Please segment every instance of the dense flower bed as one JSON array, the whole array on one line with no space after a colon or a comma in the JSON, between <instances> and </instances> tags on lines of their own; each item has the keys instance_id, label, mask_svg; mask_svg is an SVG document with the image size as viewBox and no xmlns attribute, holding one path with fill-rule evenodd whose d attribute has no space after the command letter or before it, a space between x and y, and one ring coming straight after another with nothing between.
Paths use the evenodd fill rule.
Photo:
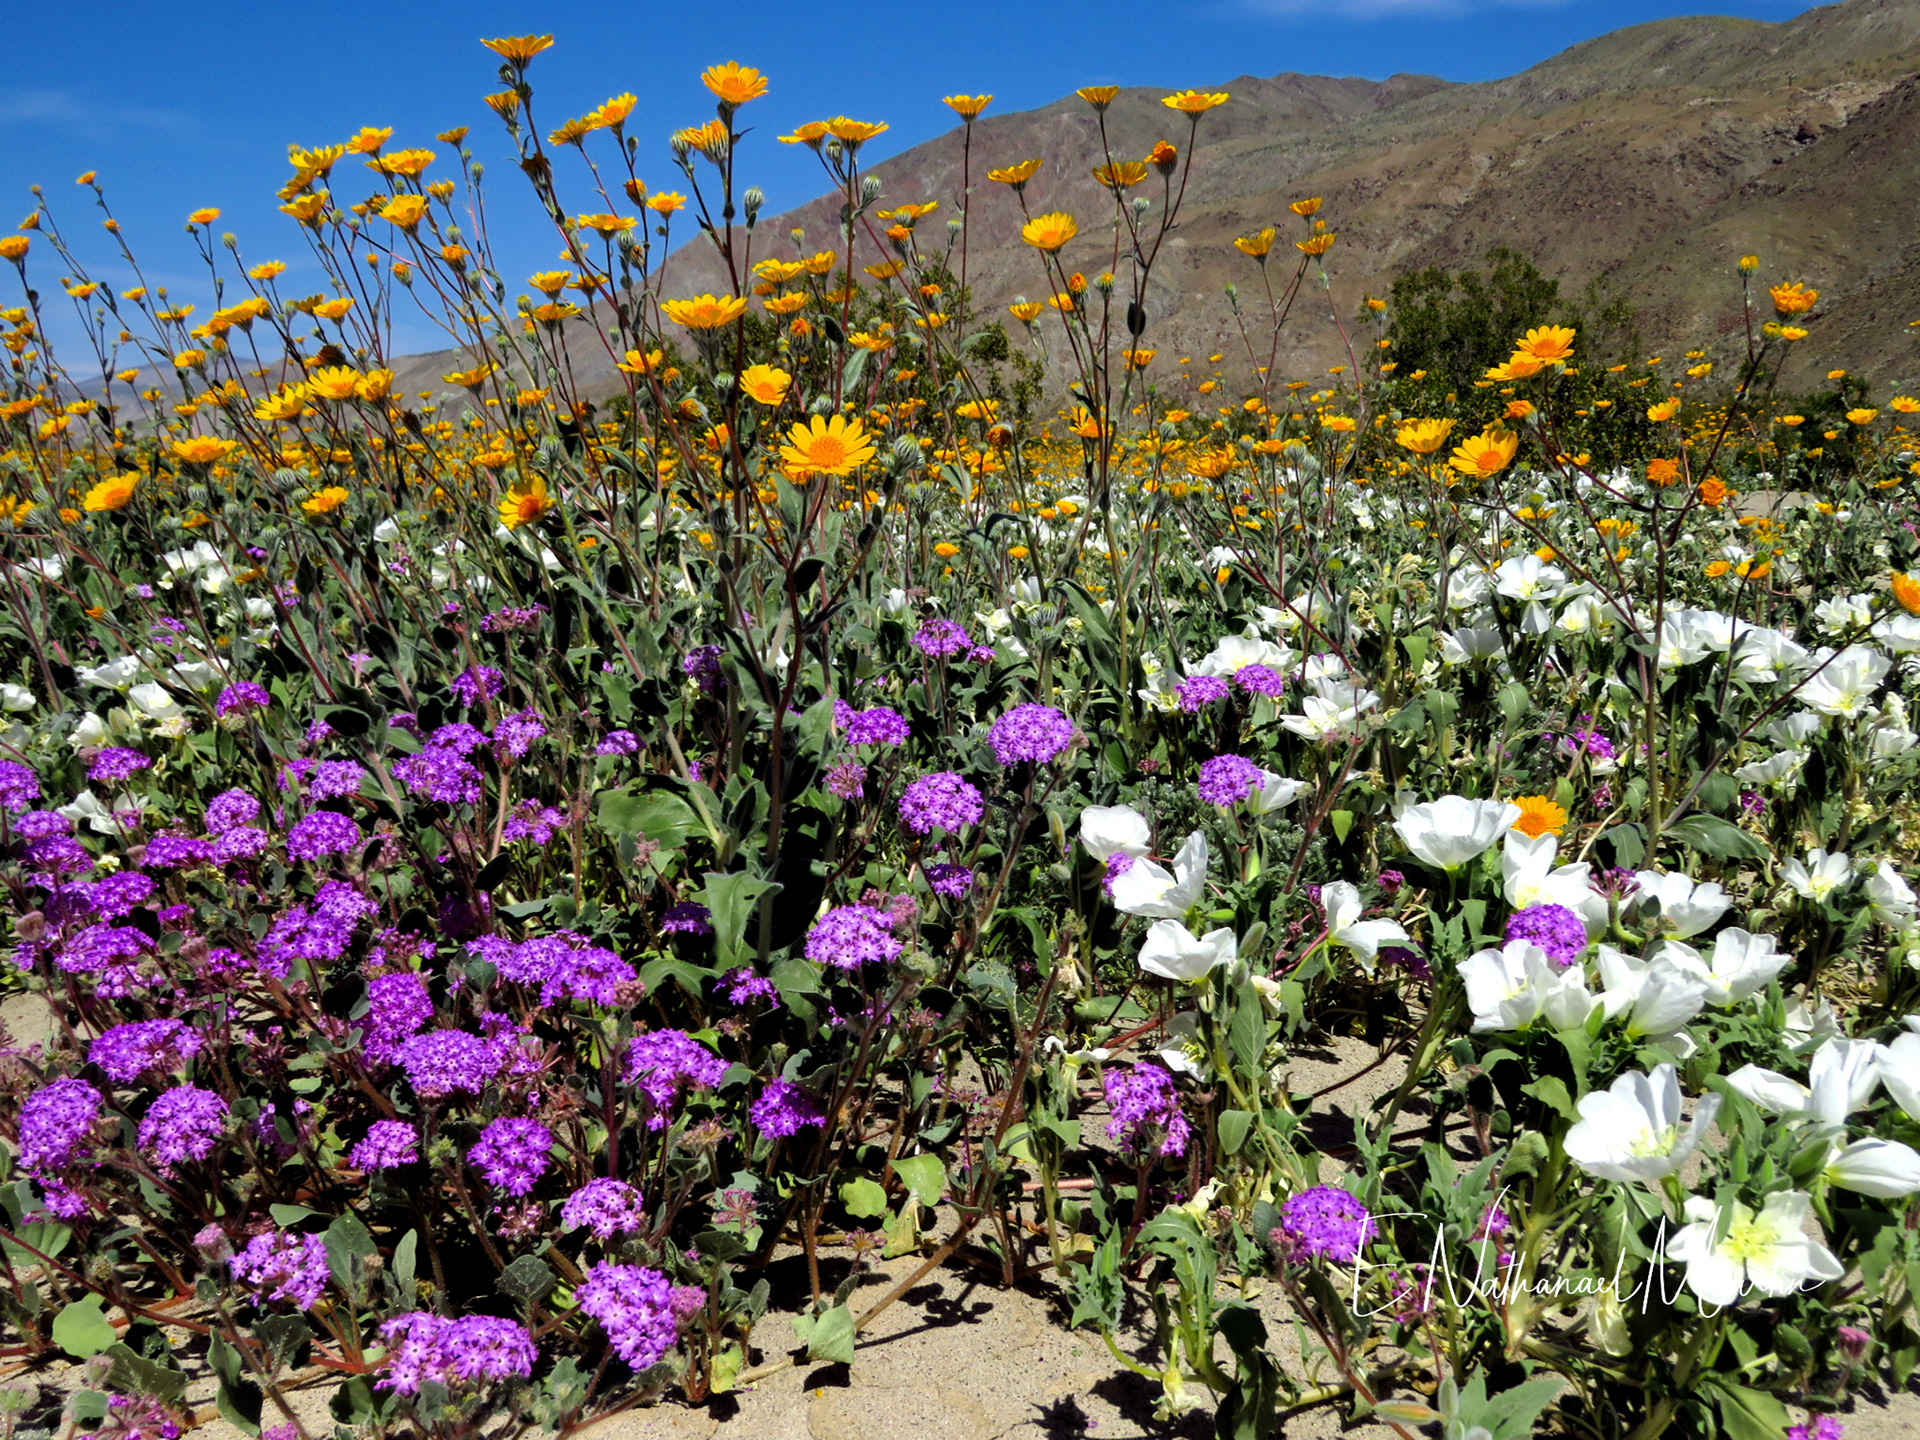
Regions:
<instances>
[{"instance_id":1,"label":"dense flower bed","mask_svg":"<svg viewBox=\"0 0 1920 1440\"><path fill-rule=\"evenodd\" d=\"M757 191L735 189L736 115L766 84L737 65L707 72L719 115L673 139L691 199L642 186L622 142L586 215L558 202L556 163L625 132L626 96L539 139L524 38L498 41L501 115L569 255L516 304L487 261L475 165L452 131L461 185L378 130L294 158L283 196L332 292L295 300L192 217L232 304L211 311L90 279L45 206L0 251L23 275L51 248L97 351L98 384L45 349L40 290L8 312L0 853L12 933L8 987L45 1008L0 1056L2 1311L17 1355L106 1355L72 1414L145 1435L178 1433L185 1332L241 1427L307 1435L282 1386L311 1363L335 1377L342 1424L463 1435L511 1417L563 1430L639 1396L702 1402L783 1358L755 1346L773 1257L798 1251L807 1275L794 1358L853 1360L861 1327L930 1267L984 1241L1008 1278L1036 1272L1178 1411L1212 1405L1223 1436L1267 1436L1278 1408L1350 1396L1397 1427L1511 1437L1552 1411L1584 1435L1781 1434L1792 1404L1832 1410L1858 1375L1913 1370L1920 1081L1911 702L1920 632L1908 398L1834 417L1812 445L1769 388L1784 349L1808 341L1817 292L1738 273L1751 324L1729 357L1607 363L1547 316L1451 415L1403 414L1386 306L1351 322L1367 357L1315 387L1258 367L1153 380L1144 302L1212 93L1167 96L1173 141L1101 166L1132 277L1069 270L1104 248L1069 215L1026 210L1037 161L988 169L981 203L1017 205L1052 302L1016 302L1013 336L972 309L960 236L927 238L932 202L879 196L858 156L880 126L839 118L797 131L847 198L837 249L756 252ZM1330 1136L1288 1082L1291 1047L1321 1034L1364 1036L1404 1078L1349 1135ZM395 305L438 313L469 352L439 397L396 394L386 344ZM1274 340L1337 237L1303 199L1289 275L1273 228L1236 241L1267 292ZM733 294L663 299L655 260L690 204L739 281ZM1272 1283L1310 1336L1311 1374L1282 1367L1246 1294ZM925 1263L871 1307L849 1308L860 1266L915 1254ZM604 341L623 380L612 399L574 386L572 355ZM1158 1333L1150 1361L1113 1342L1146 1298ZM348 154L377 174L378 199L335 202ZM1600 469L1580 443L1603 432L1629 462ZM854 1273L821 1269L826 1235L851 1243Z\"/></svg>"}]
</instances>

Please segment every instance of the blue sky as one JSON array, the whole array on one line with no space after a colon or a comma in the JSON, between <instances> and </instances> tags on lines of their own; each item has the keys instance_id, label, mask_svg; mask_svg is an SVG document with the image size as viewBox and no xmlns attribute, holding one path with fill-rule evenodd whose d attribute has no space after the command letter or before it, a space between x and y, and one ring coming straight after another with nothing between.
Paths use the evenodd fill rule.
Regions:
<instances>
[{"instance_id":1,"label":"blue sky","mask_svg":"<svg viewBox=\"0 0 1920 1440\"><path fill-rule=\"evenodd\" d=\"M482 96L497 87L494 58L476 42L483 35L555 32L559 43L535 62L536 112L546 128L628 90L641 97L628 133L656 138L642 177L657 188L676 188L665 136L712 113L698 70L726 58L758 66L772 78L769 96L751 106L745 178L768 191L770 214L819 192L817 161L772 139L801 121L842 113L893 125L868 152L878 159L950 127L942 94L993 92L995 112L1039 106L1088 83L1205 87L1247 73L1303 72L1378 78L1408 70L1465 82L1509 75L1583 39L1646 20L1703 11L1780 21L1807 7L1789 0L1732 0L1703 7L1673 0L1543 3L1454 0L978 0L851 5L735 3L471 4L196 0L181 5L103 0L81 14L59 4L15 2L5 8L11 79L0 95L0 226L28 213L37 182L102 279L121 279L75 175L95 168L151 280L198 299L206 286L182 226L190 209L218 205L250 261L281 257L300 270L304 247L272 195L286 177L285 145L335 143L363 125L395 126L394 144L434 144L434 133L466 123L475 157L492 164L494 235L503 258L535 269L554 249Z\"/></svg>"}]
</instances>

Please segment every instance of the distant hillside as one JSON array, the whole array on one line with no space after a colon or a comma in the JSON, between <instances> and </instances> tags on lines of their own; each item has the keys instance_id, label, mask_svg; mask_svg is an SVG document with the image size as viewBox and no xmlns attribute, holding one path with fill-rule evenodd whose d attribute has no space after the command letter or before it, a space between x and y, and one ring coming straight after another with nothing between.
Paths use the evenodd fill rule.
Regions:
<instances>
[{"instance_id":1,"label":"distant hillside","mask_svg":"<svg viewBox=\"0 0 1920 1440\"><path fill-rule=\"evenodd\" d=\"M1800 278L1823 292L1822 317L1786 380L1801 385L1839 364L1909 388L1920 381L1920 263L1920 0L1847 0L1777 24L1699 16L1630 27L1579 45L1509 79L1470 85L1402 74L1381 82L1289 74L1222 81L1232 102L1206 116L1180 228L1157 267L1150 342L1174 355L1232 352L1223 285L1254 283L1253 268L1230 241L1265 224L1297 225L1286 204L1316 194L1340 242L1327 259L1342 315L1411 267L1474 264L1498 244L1520 249L1571 292L1604 275L1640 307L1644 332L1664 345L1711 341L1740 323L1731 263L1743 252L1761 253L1767 278ZM1094 113L1072 96L1035 111L986 116L976 125L970 283L985 311L1046 288L1035 254L1020 242L1018 205L984 170L1034 156L1046 162L1028 190L1035 210L1068 209L1090 233L1067 252L1090 272L1099 265L1098 223L1111 203L1089 172L1100 156ZM942 218L962 208L958 129L875 166L887 204L938 199ZM1136 158L1162 137L1184 143L1186 122L1157 104L1163 89L1122 92L1107 116L1117 156ZM1302 375L1336 360L1323 300L1299 306L1281 355L1283 372ZM760 246L780 245L796 225L817 245L834 244L838 199L826 197L760 223ZM694 241L669 260L668 294L694 293L720 280L708 242ZM605 358L579 356L590 375ZM859 260L881 258L862 241Z\"/></svg>"}]
</instances>

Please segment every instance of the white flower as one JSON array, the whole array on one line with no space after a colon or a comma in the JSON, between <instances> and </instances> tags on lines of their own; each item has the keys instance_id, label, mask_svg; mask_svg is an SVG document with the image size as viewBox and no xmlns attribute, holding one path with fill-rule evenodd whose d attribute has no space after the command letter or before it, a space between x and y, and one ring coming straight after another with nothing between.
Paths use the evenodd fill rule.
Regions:
<instances>
[{"instance_id":1,"label":"white flower","mask_svg":"<svg viewBox=\"0 0 1920 1440\"><path fill-rule=\"evenodd\" d=\"M1819 847L1808 852L1805 864L1796 859L1788 859L1781 868L1781 879L1800 897L1822 903L1849 885L1852 880L1851 864L1848 856L1840 852L1829 853Z\"/></svg>"},{"instance_id":2,"label":"white flower","mask_svg":"<svg viewBox=\"0 0 1920 1440\"><path fill-rule=\"evenodd\" d=\"M1150 829L1146 817L1132 807L1131 806L1089 807L1081 813L1079 830L1082 846L1096 859L1106 863L1113 855L1123 853L1137 858L1147 854L1150 846Z\"/></svg>"},{"instance_id":3,"label":"white flower","mask_svg":"<svg viewBox=\"0 0 1920 1440\"><path fill-rule=\"evenodd\" d=\"M108 744L110 736L106 723L99 714L88 710L82 717L68 737L68 744L75 750L94 749Z\"/></svg>"},{"instance_id":4,"label":"white flower","mask_svg":"<svg viewBox=\"0 0 1920 1440\"><path fill-rule=\"evenodd\" d=\"M1825 661L1823 667L1810 677L1799 692L1800 703L1820 713L1844 717L1857 716L1865 710L1872 695L1892 668L1892 662L1872 647L1853 645L1828 659L1826 655L1816 656L1816 662Z\"/></svg>"},{"instance_id":5,"label":"white flower","mask_svg":"<svg viewBox=\"0 0 1920 1440\"><path fill-rule=\"evenodd\" d=\"M128 698L132 707L139 712L139 719L150 722L160 722L185 718L185 712L172 698L163 686L149 682L130 687Z\"/></svg>"},{"instance_id":6,"label":"white flower","mask_svg":"<svg viewBox=\"0 0 1920 1440\"><path fill-rule=\"evenodd\" d=\"M1502 849L1502 868L1505 897L1516 910L1543 904L1555 904L1581 915L1587 926L1590 937L1598 934L1607 924L1608 911L1606 899L1592 890L1589 884L1590 868L1586 861L1554 867L1559 839L1549 832L1533 838L1519 830L1509 829Z\"/></svg>"},{"instance_id":7,"label":"white flower","mask_svg":"<svg viewBox=\"0 0 1920 1440\"><path fill-rule=\"evenodd\" d=\"M1290 805L1308 788L1308 782L1290 778L1262 769L1262 784L1250 793L1243 802L1246 809L1256 817L1276 813Z\"/></svg>"},{"instance_id":8,"label":"white flower","mask_svg":"<svg viewBox=\"0 0 1920 1440\"><path fill-rule=\"evenodd\" d=\"M1866 1137L1844 1145L1838 1139L1832 1143L1823 1172L1829 1183L1844 1189L1881 1198L1896 1198L1920 1191L1920 1155L1904 1143L1873 1137Z\"/></svg>"},{"instance_id":9,"label":"white flower","mask_svg":"<svg viewBox=\"0 0 1920 1440\"><path fill-rule=\"evenodd\" d=\"M1212 1065L1198 1040L1199 1016L1194 1010L1176 1014L1168 1023L1166 1040L1157 1052L1159 1058L1173 1072L1188 1074L1203 1082L1212 1076Z\"/></svg>"},{"instance_id":10,"label":"white flower","mask_svg":"<svg viewBox=\"0 0 1920 1440\"><path fill-rule=\"evenodd\" d=\"M1172 874L1152 860L1140 858L1113 881L1112 896L1116 908L1127 913L1149 917L1175 919L1182 918L1200 899L1203 892L1209 860L1207 845L1203 833L1196 831L1190 835L1174 858Z\"/></svg>"},{"instance_id":11,"label":"white flower","mask_svg":"<svg viewBox=\"0 0 1920 1440\"><path fill-rule=\"evenodd\" d=\"M392 517L388 517L380 522L373 531L373 539L381 543L392 543L400 537L400 528L396 520Z\"/></svg>"},{"instance_id":12,"label":"white flower","mask_svg":"<svg viewBox=\"0 0 1920 1440\"><path fill-rule=\"evenodd\" d=\"M1896 654L1910 654L1920 649L1920 617L1902 613L1873 625L1871 632L1874 639Z\"/></svg>"},{"instance_id":13,"label":"white flower","mask_svg":"<svg viewBox=\"0 0 1920 1440\"><path fill-rule=\"evenodd\" d=\"M1810 1005L1803 986L1797 990L1783 1017L1787 1047L1796 1054L1804 1054L1812 1051L1839 1034L1838 1019L1825 996L1816 996ZM1885 1080L1885 1059L1883 1055L1882 1072Z\"/></svg>"},{"instance_id":14,"label":"white flower","mask_svg":"<svg viewBox=\"0 0 1920 1440\"><path fill-rule=\"evenodd\" d=\"M1869 1040L1852 1040L1835 1037L1819 1047L1809 1065L1809 1085L1804 1085L1774 1071L1747 1064L1726 1077L1729 1086L1758 1106L1795 1124L1811 1122L1819 1132L1839 1132L1850 1115L1870 1101L1881 1074L1881 1047Z\"/></svg>"},{"instance_id":15,"label":"white flower","mask_svg":"<svg viewBox=\"0 0 1920 1440\"><path fill-rule=\"evenodd\" d=\"M1504 655L1504 645L1498 628L1464 627L1441 635L1440 655L1443 662L1449 665L1459 665Z\"/></svg>"},{"instance_id":16,"label":"white flower","mask_svg":"<svg viewBox=\"0 0 1920 1440\"><path fill-rule=\"evenodd\" d=\"M1735 1304L1750 1287L1775 1298L1792 1294L1811 1280L1825 1281L1840 1278L1845 1269L1824 1245L1803 1233L1811 1202L1805 1193L1783 1190L1770 1195L1759 1213L1735 1201L1722 1212L1710 1200L1695 1196L1686 1201L1683 1213L1689 1223L1666 1244L1667 1258L1687 1264L1685 1283L1702 1301L1724 1308Z\"/></svg>"},{"instance_id":17,"label":"white flower","mask_svg":"<svg viewBox=\"0 0 1920 1440\"><path fill-rule=\"evenodd\" d=\"M1733 772L1736 778L1758 784L1779 785L1796 777L1806 760L1808 751L1795 749L1782 751L1772 756L1739 767Z\"/></svg>"},{"instance_id":18,"label":"white flower","mask_svg":"<svg viewBox=\"0 0 1920 1440\"><path fill-rule=\"evenodd\" d=\"M179 682L193 690L206 690L224 678L221 670L212 665L199 662L185 662L172 665L171 673Z\"/></svg>"},{"instance_id":19,"label":"white flower","mask_svg":"<svg viewBox=\"0 0 1920 1440\"><path fill-rule=\"evenodd\" d=\"M1881 860L1863 883L1863 891L1876 921L1893 928L1904 930L1912 924L1916 911L1916 894L1901 875L1885 860Z\"/></svg>"},{"instance_id":20,"label":"white flower","mask_svg":"<svg viewBox=\"0 0 1920 1440\"><path fill-rule=\"evenodd\" d=\"M1578 1029L1602 1002L1588 990L1579 966L1557 972L1542 949L1525 940L1512 940L1502 948L1481 951L1461 964L1459 973L1466 986L1468 1002L1475 1016L1474 1033L1525 1029L1542 1017L1557 1030Z\"/></svg>"},{"instance_id":21,"label":"white flower","mask_svg":"<svg viewBox=\"0 0 1920 1440\"><path fill-rule=\"evenodd\" d=\"M1180 921L1161 919L1149 928L1138 957L1142 971L1159 978L1189 983L1204 979L1213 969L1231 962L1237 955L1237 937L1230 928L1218 928L1197 939Z\"/></svg>"},{"instance_id":22,"label":"white flower","mask_svg":"<svg viewBox=\"0 0 1920 1440\"><path fill-rule=\"evenodd\" d=\"M132 684L141 671L143 663L137 656L124 656L95 667L80 669L76 672L82 682L110 689L125 690Z\"/></svg>"},{"instance_id":23,"label":"white flower","mask_svg":"<svg viewBox=\"0 0 1920 1440\"><path fill-rule=\"evenodd\" d=\"M1381 946L1409 943L1410 938L1400 925L1390 920L1363 920L1364 905L1355 886L1345 882L1334 882L1323 888L1320 899L1325 908L1330 941L1351 950L1369 974L1373 973L1375 958Z\"/></svg>"},{"instance_id":24,"label":"white flower","mask_svg":"<svg viewBox=\"0 0 1920 1440\"><path fill-rule=\"evenodd\" d=\"M35 708L37 701L30 689L11 683L0 684L0 708L11 713L19 713Z\"/></svg>"},{"instance_id":25,"label":"white flower","mask_svg":"<svg viewBox=\"0 0 1920 1440\"><path fill-rule=\"evenodd\" d=\"M1777 949L1773 936L1753 935L1735 926L1716 935L1710 961L1702 957L1697 950L1676 941L1663 941L1655 953L1704 983L1706 998L1716 1006L1729 1006L1758 992L1792 960L1790 955Z\"/></svg>"},{"instance_id":26,"label":"white flower","mask_svg":"<svg viewBox=\"0 0 1920 1440\"><path fill-rule=\"evenodd\" d=\"M1872 620L1872 596L1860 593L1843 597L1837 596L1821 602L1812 608L1814 620L1821 631L1836 638L1848 631L1869 625Z\"/></svg>"},{"instance_id":27,"label":"white flower","mask_svg":"<svg viewBox=\"0 0 1920 1440\"><path fill-rule=\"evenodd\" d=\"M1697 885L1685 874L1638 871L1636 877L1639 900L1654 899L1659 902L1659 916L1655 926L1658 932L1684 938L1699 933L1714 924L1732 903L1716 881Z\"/></svg>"},{"instance_id":28,"label":"white flower","mask_svg":"<svg viewBox=\"0 0 1920 1440\"><path fill-rule=\"evenodd\" d=\"M1497 591L1503 596L1527 602L1550 601L1558 595L1567 578L1565 572L1544 562L1535 554L1529 553L1502 562L1494 571Z\"/></svg>"},{"instance_id":29,"label":"white flower","mask_svg":"<svg viewBox=\"0 0 1920 1440\"><path fill-rule=\"evenodd\" d=\"M1325 743L1337 743L1356 733L1361 725L1362 714L1360 710L1320 696L1310 694L1302 697L1302 715L1281 716L1281 724L1288 730L1307 739Z\"/></svg>"},{"instance_id":30,"label":"white flower","mask_svg":"<svg viewBox=\"0 0 1920 1440\"><path fill-rule=\"evenodd\" d=\"M122 795L110 806L95 795L90 788L81 791L70 804L58 808L57 812L75 824L85 822L94 833L113 836L123 836L128 832L115 817L116 813L141 812L146 802L138 796Z\"/></svg>"},{"instance_id":31,"label":"white flower","mask_svg":"<svg viewBox=\"0 0 1920 1440\"><path fill-rule=\"evenodd\" d=\"M1920 1034L1911 1029L1907 1033L1899 1036L1881 1053L1879 1072L1881 1081L1898 1106L1912 1118L1920 1118ZM1909 1017L1908 1024L1913 1027L1916 1017Z\"/></svg>"},{"instance_id":32,"label":"white flower","mask_svg":"<svg viewBox=\"0 0 1920 1440\"><path fill-rule=\"evenodd\" d=\"M1508 802L1468 799L1450 794L1428 803L1407 807L1394 822L1394 828L1416 857L1428 864L1452 871L1481 855L1522 815L1519 807Z\"/></svg>"},{"instance_id":33,"label":"white flower","mask_svg":"<svg viewBox=\"0 0 1920 1440\"><path fill-rule=\"evenodd\" d=\"M1665 959L1641 960L1604 943L1597 948L1596 961L1602 988L1601 1001L1608 1020L1623 1018L1627 1035L1683 1055L1690 1054L1694 1045L1681 1029L1705 1006L1707 983L1695 975L1687 974Z\"/></svg>"},{"instance_id":34,"label":"white flower","mask_svg":"<svg viewBox=\"0 0 1920 1440\"><path fill-rule=\"evenodd\" d=\"M1580 1118L1565 1137L1566 1154L1590 1174L1617 1181L1652 1181L1675 1172L1699 1146L1723 1099L1715 1093L1702 1096L1689 1125L1682 1131L1681 1096L1674 1065L1661 1064L1648 1074L1630 1073L1620 1076L1607 1091L1590 1093L1578 1103Z\"/></svg>"},{"instance_id":35,"label":"white flower","mask_svg":"<svg viewBox=\"0 0 1920 1440\"><path fill-rule=\"evenodd\" d=\"M1241 635L1229 635L1222 638L1203 660L1188 666L1188 673L1228 679L1249 664L1260 664L1281 671L1289 665L1295 654L1290 648L1273 642Z\"/></svg>"},{"instance_id":36,"label":"white flower","mask_svg":"<svg viewBox=\"0 0 1920 1440\"><path fill-rule=\"evenodd\" d=\"M220 554L209 544L203 540L187 548L166 552L160 557L162 565L168 575L175 575L207 569L221 564Z\"/></svg>"}]
</instances>

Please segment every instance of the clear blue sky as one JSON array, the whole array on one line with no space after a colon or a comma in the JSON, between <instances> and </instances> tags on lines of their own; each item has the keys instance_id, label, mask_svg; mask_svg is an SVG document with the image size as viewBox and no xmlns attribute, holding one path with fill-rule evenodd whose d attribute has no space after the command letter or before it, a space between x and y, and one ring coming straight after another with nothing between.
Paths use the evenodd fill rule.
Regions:
<instances>
[{"instance_id":1,"label":"clear blue sky","mask_svg":"<svg viewBox=\"0 0 1920 1440\"><path fill-rule=\"evenodd\" d=\"M1807 7L1792 0L1483 3L1479 0L926 0L858 5L640 0L598 4L417 3L107 0L80 8L47 0L9 0L0 27L13 62L0 101L0 227L29 212L38 182L103 279L121 279L74 176L95 168L152 280L198 300L206 287L182 228L190 209L218 205L250 261L277 257L311 273L293 222L278 214L273 192L287 178L286 145L338 142L362 125L395 126L394 145L434 145L433 134L465 123L477 158L491 163L494 234L503 259L531 268L551 262L552 234L537 219L502 132L480 97L497 86L495 59L476 42L483 35L555 32L558 44L533 64L537 113L546 128L628 90L641 98L628 130L652 149L641 175L655 188L677 188L665 136L713 113L698 70L729 58L767 71L772 89L742 115L754 126L743 171L768 192L771 214L821 190L813 156L772 140L800 121L844 113L893 125L868 151L876 160L941 132L953 121L942 94L993 92L995 113L1045 104L1083 85L1106 82L1186 88L1287 71L1380 78L1406 70L1467 82L1509 75L1577 42L1630 23L1706 11L1780 21ZM16 303L11 276L0 278L0 303Z\"/></svg>"}]
</instances>

